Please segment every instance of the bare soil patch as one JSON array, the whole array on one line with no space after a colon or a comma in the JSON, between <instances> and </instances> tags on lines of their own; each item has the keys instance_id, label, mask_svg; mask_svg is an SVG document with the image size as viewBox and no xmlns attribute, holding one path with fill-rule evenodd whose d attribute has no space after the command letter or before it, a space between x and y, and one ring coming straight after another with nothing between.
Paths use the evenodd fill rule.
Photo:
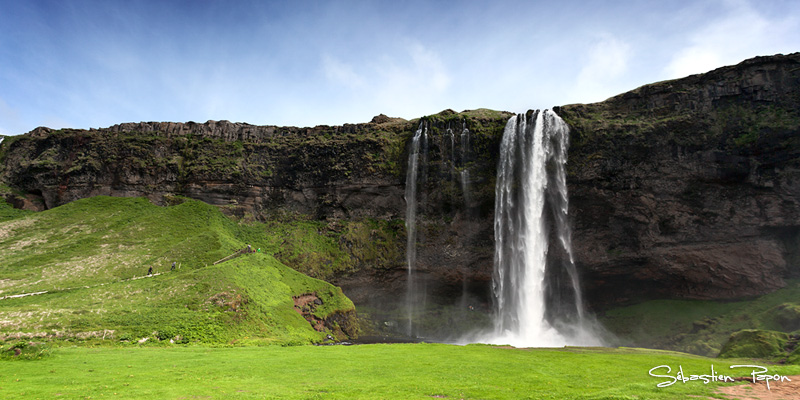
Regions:
<instances>
[{"instance_id":1,"label":"bare soil patch","mask_svg":"<svg viewBox=\"0 0 800 400\"><path fill-rule=\"evenodd\" d=\"M774 381L770 382L769 389L764 381L760 381L756 383L750 382L746 384L733 386L722 387L718 389L717 393L724 395L727 399L754 400L795 400L800 399L800 375L788 376L791 381L777 382Z\"/></svg>"}]
</instances>

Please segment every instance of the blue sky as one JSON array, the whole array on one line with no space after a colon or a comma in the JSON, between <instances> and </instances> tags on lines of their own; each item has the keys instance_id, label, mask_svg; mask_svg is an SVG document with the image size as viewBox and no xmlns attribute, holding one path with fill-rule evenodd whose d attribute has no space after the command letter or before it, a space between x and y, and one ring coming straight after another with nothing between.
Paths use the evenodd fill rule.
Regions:
<instances>
[{"instance_id":1,"label":"blue sky","mask_svg":"<svg viewBox=\"0 0 800 400\"><path fill-rule=\"evenodd\" d=\"M795 0L621 1L362 1L44 1L0 0L0 135L21 134L38 126L82 128L104 127L123 122L228 120L255 124L307 126L366 122L379 113L411 119L450 108L458 111L482 107L515 112L566 104L595 102L648 83L699 73L756 56L800 51L800 2Z\"/></svg>"}]
</instances>

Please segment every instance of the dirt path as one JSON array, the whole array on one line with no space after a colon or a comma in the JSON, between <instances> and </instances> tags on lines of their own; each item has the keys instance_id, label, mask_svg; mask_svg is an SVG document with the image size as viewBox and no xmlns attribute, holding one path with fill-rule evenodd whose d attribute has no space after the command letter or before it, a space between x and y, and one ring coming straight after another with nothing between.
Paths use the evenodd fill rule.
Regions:
<instances>
[{"instance_id":1,"label":"dirt path","mask_svg":"<svg viewBox=\"0 0 800 400\"><path fill-rule=\"evenodd\" d=\"M41 291L39 292L25 293L0 297L0 300L30 296L45 294L49 293L49 291ZM106 285L110 283L116 283L114 282L108 282L104 283L88 286L65 288L59 289L59 291L65 291L79 289L87 289ZM160 275L163 273L154 273L152 274L121 280L117 282L124 282L141 279L152 278Z\"/></svg>"},{"instance_id":2,"label":"dirt path","mask_svg":"<svg viewBox=\"0 0 800 400\"><path fill-rule=\"evenodd\" d=\"M0 300L8 299L13 298L17 298L29 296L38 295L48 293L48 291L39 291L41 292L26 293L14 295L9 295L1 297L0 296Z\"/></svg>"},{"instance_id":3,"label":"dirt path","mask_svg":"<svg viewBox=\"0 0 800 400\"><path fill-rule=\"evenodd\" d=\"M788 376L791 381L779 382L770 382L770 388L768 389L766 383L762 381L755 383L749 383L741 385L723 387L718 389L717 393L724 395L727 399L754 400L800 400L800 375Z\"/></svg>"}]
</instances>

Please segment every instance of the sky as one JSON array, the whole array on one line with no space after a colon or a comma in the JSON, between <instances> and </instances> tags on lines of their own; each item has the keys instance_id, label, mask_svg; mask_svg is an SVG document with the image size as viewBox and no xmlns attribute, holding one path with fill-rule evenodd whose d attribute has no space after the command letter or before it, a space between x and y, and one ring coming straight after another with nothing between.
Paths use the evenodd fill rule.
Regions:
<instances>
[{"instance_id":1,"label":"sky","mask_svg":"<svg viewBox=\"0 0 800 400\"><path fill-rule=\"evenodd\" d=\"M800 51L800 2L793 0L606 1L410 1L228 1L0 0L0 135L22 134L39 126L55 128L101 128L124 122L229 120L260 125L307 126L367 122L379 114L412 119L450 109L458 111L481 108L519 112L567 104L596 102L649 83L700 73L757 56Z\"/></svg>"}]
</instances>

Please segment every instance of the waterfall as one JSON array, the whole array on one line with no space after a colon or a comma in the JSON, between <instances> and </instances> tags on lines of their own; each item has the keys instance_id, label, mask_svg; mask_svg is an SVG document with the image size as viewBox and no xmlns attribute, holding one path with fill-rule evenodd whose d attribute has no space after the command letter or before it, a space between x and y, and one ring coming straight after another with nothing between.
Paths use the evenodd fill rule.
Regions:
<instances>
[{"instance_id":1,"label":"waterfall","mask_svg":"<svg viewBox=\"0 0 800 400\"><path fill-rule=\"evenodd\" d=\"M417 285L417 279L415 275L416 265L416 242L417 234L416 230L417 200L417 182L421 142L423 149L423 165L425 165L427 153L427 128L422 121L413 137L409 154L405 191L406 209L406 218L405 222L407 237L406 256L407 272L406 297L407 327L406 331L409 336L414 335L413 322L419 289Z\"/></svg>"},{"instance_id":2,"label":"waterfall","mask_svg":"<svg viewBox=\"0 0 800 400\"><path fill-rule=\"evenodd\" d=\"M502 139L496 181L494 226L495 244L493 291L495 302L494 331L484 341L521 347L539 346L590 345L600 344L588 330L584 314L578 279L571 248L571 235L568 223L568 203L565 168L568 143L568 126L552 111L546 110L512 117L506 125ZM567 275L570 283L559 288L547 287L548 276L558 277ZM555 249L561 256L560 263L548 256L548 249ZM551 304L559 313L550 312L548 298L563 303ZM557 241L550 243L551 229ZM556 267L558 271L547 271Z\"/></svg>"},{"instance_id":3,"label":"waterfall","mask_svg":"<svg viewBox=\"0 0 800 400\"><path fill-rule=\"evenodd\" d=\"M466 126L466 120L462 120L462 127L460 135L460 158L461 170L458 174L459 181L461 186L464 205L464 218L468 220L471 219L471 200L469 186L470 175L467 165L469 154L469 131ZM467 311L469 306L468 301L469 272L467 264L461 265L462 283L462 291L459 303L459 308L462 313L461 318L465 320ZM455 167L455 153L453 151L452 158Z\"/></svg>"},{"instance_id":4,"label":"waterfall","mask_svg":"<svg viewBox=\"0 0 800 400\"><path fill-rule=\"evenodd\" d=\"M468 216L471 203L471 199L469 187L470 174L467 165L469 154L469 131L466 126L466 120L462 124L462 131L460 136L461 150L461 161L462 169L459 175L463 196L465 207L465 212Z\"/></svg>"},{"instance_id":5,"label":"waterfall","mask_svg":"<svg viewBox=\"0 0 800 400\"><path fill-rule=\"evenodd\" d=\"M453 130L448 126L447 133L449 138L450 144L450 150L451 180L453 179L454 174L456 166L455 147L455 136Z\"/></svg>"},{"instance_id":6,"label":"waterfall","mask_svg":"<svg viewBox=\"0 0 800 400\"><path fill-rule=\"evenodd\" d=\"M449 160L450 166L448 174L451 181L453 178L453 173L455 169L455 138L454 133L449 123L445 133L445 136L449 142ZM442 170L443 172L448 170L447 164L448 162L447 158L442 153Z\"/></svg>"}]
</instances>

